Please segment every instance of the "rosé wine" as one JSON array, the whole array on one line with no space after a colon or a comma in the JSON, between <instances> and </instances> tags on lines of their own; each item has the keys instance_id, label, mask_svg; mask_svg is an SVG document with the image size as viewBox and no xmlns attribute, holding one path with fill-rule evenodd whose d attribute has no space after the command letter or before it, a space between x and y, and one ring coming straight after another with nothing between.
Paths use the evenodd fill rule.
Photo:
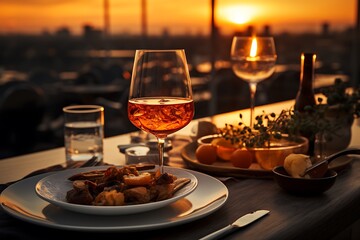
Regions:
<instances>
[{"instance_id":1,"label":"ros\u00e9 wine","mask_svg":"<svg viewBox=\"0 0 360 240\"><path fill-rule=\"evenodd\" d=\"M155 97L153 98L137 98L129 100L128 105L128 112L129 120L137 127L158 137L164 137L179 130L188 124L192 119L194 115L194 104L192 99L178 98L172 98L168 97L164 98Z\"/></svg>"}]
</instances>

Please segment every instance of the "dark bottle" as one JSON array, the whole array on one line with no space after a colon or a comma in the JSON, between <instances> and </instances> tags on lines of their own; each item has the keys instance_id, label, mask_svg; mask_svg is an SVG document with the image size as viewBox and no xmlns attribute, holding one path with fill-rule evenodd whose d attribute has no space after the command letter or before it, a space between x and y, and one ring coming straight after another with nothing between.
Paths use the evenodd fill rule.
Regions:
<instances>
[{"instance_id":1,"label":"dark bottle","mask_svg":"<svg viewBox=\"0 0 360 240\"><path fill-rule=\"evenodd\" d=\"M300 82L299 89L297 93L294 109L299 111L300 112L304 112L307 105L308 106L314 106L316 103L315 96L313 88L314 74L315 63L316 59L316 55L313 53L302 53L301 56L301 63Z\"/></svg>"},{"instance_id":2,"label":"dark bottle","mask_svg":"<svg viewBox=\"0 0 360 240\"><path fill-rule=\"evenodd\" d=\"M301 63L300 82L299 89L296 97L294 109L298 111L302 114L308 115L312 113L311 107L316 104L315 96L313 88L314 74L315 63L316 59L316 55L313 53L301 53ZM305 137L308 138L309 142L308 150L307 154L313 157L315 148L315 136L311 129L305 128L300 130L300 134Z\"/></svg>"}]
</instances>

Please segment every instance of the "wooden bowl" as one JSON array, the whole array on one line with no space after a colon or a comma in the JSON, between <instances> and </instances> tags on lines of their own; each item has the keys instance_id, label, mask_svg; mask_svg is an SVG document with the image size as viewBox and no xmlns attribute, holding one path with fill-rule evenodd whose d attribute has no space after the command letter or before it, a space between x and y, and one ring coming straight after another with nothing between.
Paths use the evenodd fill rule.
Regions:
<instances>
[{"instance_id":1,"label":"wooden bowl","mask_svg":"<svg viewBox=\"0 0 360 240\"><path fill-rule=\"evenodd\" d=\"M308 150L308 138L298 136L296 139L290 140L285 134L282 139L278 140L271 141L271 147L260 147L246 148L253 154L256 161L262 169L270 171L276 166L280 165L282 166L286 157L292 153L305 154ZM217 146L217 154L220 159L226 161L230 161L230 155L238 148L230 146ZM214 139L223 138L218 134L213 135L208 135L202 137L197 140L198 145L211 143Z\"/></svg>"},{"instance_id":2,"label":"wooden bowl","mask_svg":"<svg viewBox=\"0 0 360 240\"><path fill-rule=\"evenodd\" d=\"M334 184L336 180L337 174L334 170L329 170L326 172L324 177L320 178L295 178L290 176L286 171L283 166L278 166L272 169L273 174L274 172L274 179L281 188L287 192L292 194L303 195L311 195L320 194L326 191L331 188Z\"/></svg>"}]
</instances>

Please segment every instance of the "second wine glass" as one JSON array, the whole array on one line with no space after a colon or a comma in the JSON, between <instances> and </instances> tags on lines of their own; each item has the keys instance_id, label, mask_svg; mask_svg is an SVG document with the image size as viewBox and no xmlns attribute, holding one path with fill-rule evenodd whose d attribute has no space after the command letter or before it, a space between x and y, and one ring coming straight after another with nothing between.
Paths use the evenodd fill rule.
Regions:
<instances>
[{"instance_id":1,"label":"second wine glass","mask_svg":"<svg viewBox=\"0 0 360 240\"><path fill-rule=\"evenodd\" d=\"M128 116L130 121L138 128L156 136L158 141L159 153L159 164L160 172L163 173L164 146L165 138L170 134L174 133L189 124L194 115L194 106L192 94L192 90L188 67L184 50L136 50L133 68L129 95L128 108Z\"/></svg>"},{"instance_id":2,"label":"second wine glass","mask_svg":"<svg viewBox=\"0 0 360 240\"><path fill-rule=\"evenodd\" d=\"M254 126L254 118L255 96L257 88L257 84L261 81L266 79L272 75L275 69L276 58L277 58L275 47L274 39L271 37L245 37L235 36L232 41L231 52L232 67L234 72L236 76L249 83L251 100L250 105L250 127L253 128Z\"/></svg>"}]
</instances>

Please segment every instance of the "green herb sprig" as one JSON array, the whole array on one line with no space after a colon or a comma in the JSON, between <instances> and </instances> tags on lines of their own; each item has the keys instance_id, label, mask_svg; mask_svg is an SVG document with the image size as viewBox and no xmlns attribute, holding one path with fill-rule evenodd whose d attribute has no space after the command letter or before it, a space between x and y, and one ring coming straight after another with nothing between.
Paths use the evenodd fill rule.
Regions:
<instances>
[{"instance_id":1,"label":"green herb sprig","mask_svg":"<svg viewBox=\"0 0 360 240\"><path fill-rule=\"evenodd\" d=\"M263 111L261 115L256 116L255 121L254 127L253 129L248 126L244 124L242 114L239 115L241 121L237 124L239 125L225 124L225 127L220 129L220 133L225 139L230 141L233 145L237 146L250 147L260 147L269 146L272 139L281 139L283 134L287 128L289 121L291 121L291 110L283 110L278 116L274 113L267 114Z\"/></svg>"}]
</instances>

